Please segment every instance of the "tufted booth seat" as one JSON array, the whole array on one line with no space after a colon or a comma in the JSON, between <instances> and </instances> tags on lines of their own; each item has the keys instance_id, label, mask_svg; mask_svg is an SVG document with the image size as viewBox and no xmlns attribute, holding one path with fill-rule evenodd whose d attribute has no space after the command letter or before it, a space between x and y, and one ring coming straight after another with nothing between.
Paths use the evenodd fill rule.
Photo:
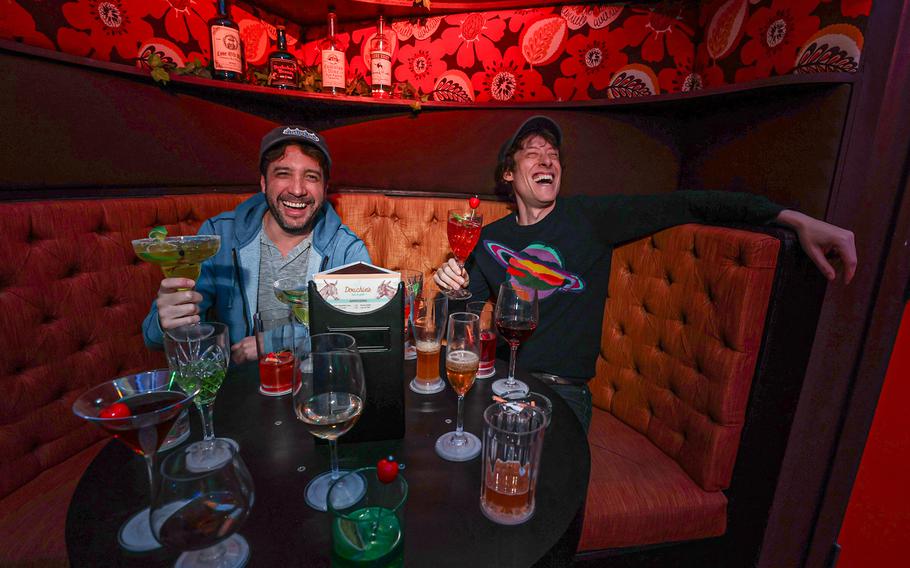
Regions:
<instances>
[{"instance_id":1,"label":"tufted booth seat","mask_svg":"<svg viewBox=\"0 0 910 568\"><path fill-rule=\"evenodd\" d=\"M589 437L592 463L581 551L621 548L723 535L735 501L723 492L739 479L734 472L740 438L765 426L747 412L751 381L763 373L786 379L787 373L775 374L766 340L776 295L787 285L779 266L780 235L686 224L616 249L596 378L591 384L596 407ZM136 259L129 240L144 236L155 225L165 225L171 234L193 234L204 219L238 204L246 195L210 194L189 196L0 204L0 340L5 347L0 353L0 533L0 562L31 561L65 564L64 527L66 506L82 472L106 440L99 430L76 419L69 410L76 395L90 386L128 372L163 366L163 357L144 348L139 327L160 280L158 269ZM450 255L446 235L446 210L463 203L462 199L390 196L374 193L340 193L331 198L343 221L363 238L376 264L392 268L417 268L429 274ZM488 223L509 213L504 203L484 201L480 209ZM756 469L773 484L776 475L750 463L744 469ZM786 395L794 401L800 388L796 380ZM774 437L783 452L786 430ZM802 377L798 362L791 371Z\"/></svg>"}]
</instances>

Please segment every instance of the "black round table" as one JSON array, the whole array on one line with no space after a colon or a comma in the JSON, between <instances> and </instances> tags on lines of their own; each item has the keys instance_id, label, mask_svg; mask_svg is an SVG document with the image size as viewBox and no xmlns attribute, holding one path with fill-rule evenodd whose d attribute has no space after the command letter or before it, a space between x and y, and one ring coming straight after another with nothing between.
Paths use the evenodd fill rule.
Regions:
<instances>
[{"instance_id":1,"label":"black round table","mask_svg":"<svg viewBox=\"0 0 910 568\"><path fill-rule=\"evenodd\" d=\"M573 413L559 396L532 377L521 377L534 389L553 400L553 417L544 439L534 517L522 525L500 526L484 517L479 506L481 467L479 458L461 463L444 461L435 454L434 444L438 436L455 428L456 396L450 387L435 395L419 395L406 388L406 436L401 440L347 444L340 438L339 457L342 470L375 464L378 459L392 453L406 467L402 471L410 487L405 516L405 566L428 567L495 566L499 567L560 566L569 564L579 541L591 458L584 433ZM232 368L217 399L214 416L216 435L231 437L241 444L241 456L255 479L255 505L240 532L251 545L250 567L330 566L330 514L313 510L304 503L304 488L311 478L329 468L328 445L318 444L294 415L289 396L274 398L258 394L258 369L254 363ZM79 483L69 507L66 526L66 542L71 566L170 566L180 553L166 548L138 555L121 549L116 539L119 528L131 514L148 505L149 491L144 461L114 440L98 454ZM479 379L465 398L465 430L482 435L482 412L491 402L491 379ZM193 439L200 439L197 412L193 411ZM414 362L405 362L407 381L414 375ZM497 376L504 376L508 365L497 361Z\"/></svg>"}]
</instances>

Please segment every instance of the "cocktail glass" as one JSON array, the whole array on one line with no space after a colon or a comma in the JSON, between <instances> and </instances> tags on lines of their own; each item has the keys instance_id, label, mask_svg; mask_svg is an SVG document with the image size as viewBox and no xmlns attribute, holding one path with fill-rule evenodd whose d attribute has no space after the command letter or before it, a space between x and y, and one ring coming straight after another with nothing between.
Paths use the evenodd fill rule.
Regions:
<instances>
[{"instance_id":1,"label":"cocktail glass","mask_svg":"<svg viewBox=\"0 0 910 568\"><path fill-rule=\"evenodd\" d=\"M162 239L154 238L144 238L131 241L133 248L138 257L145 261L159 265L166 278L187 278L198 281L201 271L201 263L216 254L220 247L220 235L196 235L194 236L183 236L167 237Z\"/></svg>"},{"instance_id":2,"label":"cocktail glass","mask_svg":"<svg viewBox=\"0 0 910 568\"><path fill-rule=\"evenodd\" d=\"M273 285L274 292L278 300L290 306L298 322L305 325L309 325L308 290L308 280L304 277L286 277L275 281Z\"/></svg>"},{"instance_id":3,"label":"cocktail glass","mask_svg":"<svg viewBox=\"0 0 910 568\"><path fill-rule=\"evenodd\" d=\"M513 282L507 281L501 284L494 314L497 328L500 334L510 345L510 362L508 378L495 381L492 386L494 393L503 397L519 392L523 395L529 391L527 384L514 378L518 346L531 335L538 325L538 290L522 287Z\"/></svg>"},{"instance_id":4,"label":"cocktail glass","mask_svg":"<svg viewBox=\"0 0 910 568\"><path fill-rule=\"evenodd\" d=\"M444 295L438 294L434 296L419 295L414 298L411 314L412 324L417 351L417 362L415 378L410 383L411 390L419 394L434 394L444 390L445 385L439 374L439 358L442 341L445 333L448 314L448 298Z\"/></svg>"},{"instance_id":5,"label":"cocktail glass","mask_svg":"<svg viewBox=\"0 0 910 568\"><path fill-rule=\"evenodd\" d=\"M449 382L458 397L458 404L456 430L442 435L436 441L435 450L441 458L451 461L468 461L479 455L481 448L480 440L473 434L463 430L463 398L474 384L480 360L480 344L479 315L465 312L456 312L449 316L447 330L446 374Z\"/></svg>"},{"instance_id":6,"label":"cocktail glass","mask_svg":"<svg viewBox=\"0 0 910 568\"><path fill-rule=\"evenodd\" d=\"M343 476L332 485L327 498L328 510L332 516L332 565L347 567L403 567L405 506L408 494L408 484L400 473L388 483L379 480L375 466L355 470Z\"/></svg>"},{"instance_id":7,"label":"cocktail glass","mask_svg":"<svg viewBox=\"0 0 910 568\"><path fill-rule=\"evenodd\" d=\"M494 311L494 305L489 302L475 301L473 302L468 302L466 306L468 312L477 314L480 319L481 357L480 366L478 370L477 379L489 378L495 376L495 366L497 337L495 324Z\"/></svg>"},{"instance_id":8,"label":"cocktail glass","mask_svg":"<svg viewBox=\"0 0 910 568\"><path fill-rule=\"evenodd\" d=\"M354 338L347 334L335 333L312 334L309 342L299 342L297 346L297 364L293 378L293 406L298 418L314 436L328 441L330 452L330 471L321 474L311 480L305 488L305 501L311 508L326 512L326 500L330 485L344 473L339 469L337 451L337 439L352 428L360 417L366 395L365 380L361 358Z\"/></svg>"},{"instance_id":9,"label":"cocktail glass","mask_svg":"<svg viewBox=\"0 0 910 568\"><path fill-rule=\"evenodd\" d=\"M230 352L227 327L224 323L204 322L198 324L186 325L166 331L164 335L164 346L170 369L176 382L185 390L200 390L195 399L195 404L200 413L201 422L203 427L203 440L187 446L192 459L197 460L196 465L221 463L231 456L217 450L218 446L213 443L215 439L213 420L213 412L214 402L224 380L230 360ZM236 447L237 442L225 438Z\"/></svg>"},{"instance_id":10,"label":"cocktail glass","mask_svg":"<svg viewBox=\"0 0 910 568\"><path fill-rule=\"evenodd\" d=\"M413 331L410 322L410 314L415 298L419 296L422 292L424 275L422 271L410 269L400 269L400 274L405 294L405 302L404 306L405 316L405 328L404 332L405 338L404 358L411 361L417 357L417 353L416 346L413 340Z\"/></svg>"},{"instance_id":11,"label":"cocktail glass","mask_svg":"<svg viewBox=\"0 0 910 568\"><path fill-rule=\"evenodd\" d=\"M216 464L200 468L189 446L167 456L161 464L159 482L153 498L151 513L151 526L158 541L172 548L185 551L176 561L175 568L236 568L244 565L249 558L250 548L245 539L235 533L248 517L254 498L254 485L249 472L236 449L223 439L212 440L213 452L228 456Z\"/></svg>"},{"instance_id":12,"label":"cocktail glass","mask_svg":"<svg viewBox=\"0 0 910 568\"><path fill-rule=\"evenodd\" d=\"M112 434L133 451L145 459L151 491L155 486L155 469L156 453L176 419L198 394L200 389L185 390L171 380L171 373L165 369L135 374L106 382L91 389L79 396L74 403L73 412L78 416L100 426ZM149 509L147 508L132 516L121 528L117 537L122 547L135 552L150 550L161 547L152 534L149 522Z\"/></svg>"},{"instance_id":13,"label":"cocktail glass","mask_svg":"<svg viewBox=\"0 0 910 568\"><path fill-rule=\"evenodd\" d=\"M447 235L451 250L459 268L463 269L466 260L478 242L482 226L483 216L472 210L453 209L448 211ZM454 290L446 290L445 294L451 299L464 300L470 298L472 294L465 288Z\"/></svg>"}]
</instances>

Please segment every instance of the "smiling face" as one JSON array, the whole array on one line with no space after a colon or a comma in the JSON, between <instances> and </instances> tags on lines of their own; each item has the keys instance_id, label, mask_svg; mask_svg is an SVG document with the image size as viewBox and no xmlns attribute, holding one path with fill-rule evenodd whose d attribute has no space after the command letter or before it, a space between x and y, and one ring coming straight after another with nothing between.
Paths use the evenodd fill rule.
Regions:
<instances>
[{"instance_id":1,"label":"smiling face","mask_svg":"<svg viewBox=\"0 0 910 568\"><path fill-rule=\"evenodd\" d=\"M560 189L562 168L558 149L549 141L539 134L533 133L523 139L514 155L514 167L503 172L503 180L510 183L520 206L533 209L545 209L552 208Z\"/></svg>"},{"instance_id":2,"label":"smiling face","mask_svg":"<svg viewBox=\"0 0 910 568\"><path fill-rule=\"evenodd\" d=\"M323 169L317 160L303 151L300 146L293 144L287 146L282 155L268 164L265 173L260 180L261 188L266 197L270 213L264 221L269 227L279 229L289 236L298 236L305 235L311 231L316 214L323 204L325 197L326 181Z\"/></svg>"}]
</instances>

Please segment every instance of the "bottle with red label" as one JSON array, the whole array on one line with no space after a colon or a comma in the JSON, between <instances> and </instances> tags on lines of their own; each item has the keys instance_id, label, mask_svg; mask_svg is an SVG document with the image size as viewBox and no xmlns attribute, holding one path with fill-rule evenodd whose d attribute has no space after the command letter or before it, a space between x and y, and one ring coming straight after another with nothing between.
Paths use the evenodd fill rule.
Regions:
<instances>
[{"instance_id":1,"label":"bottle with red label","mask_svg":"<svg viewBox=\"0 0 910 568\"><path fill-rule=\"evenodd\" d=\"M337 18L335 13L330 11L328 15L328 32L325 47L321 50L322 62L322 92L333 94L345 94L346 89L345 74L345 55L338 43L336 37Z\"/></svg>"},{"instance_id":2,"label":"bottle with red label","mask_svg":"<svg viewBox=\"0 0 910 568\"><path fill-rule=\"evenodd\" d=\"M385 24L383 16L380 16L376 35L372 39L370 44L371 56L371 88L372 96L376 98L387 98L391 96L392 89L391 82L391 65L392 61L391 44L385 33Z\"/></svg>"},{"instance_id":3,"label":"bottle with red label","mask_svg":"<svg viewBox=\"0 0 910 568\"><path fill-rule=\"evenodd\" d=\"M272 52L269 56L268 62L269 68L268 83L270 86L282 89L298 89L299 68L295 57L287 51L286 31L284 26L276 26L277 46L277 50Z\"/></svg>"},{"instance_id":4,"label":"bottle with red label","mask_svg":"<svg viewBox=\"0 0 910 568\"><path fill-rule=\"evenodd\" d=\"M238 24L231 19L228 13L226 0L218 0L218 14L208 22L210 40L212 75L215 79L230 81L241 81L243 76L244 64L243 48Z\"/></svg>"}]
</instances>

